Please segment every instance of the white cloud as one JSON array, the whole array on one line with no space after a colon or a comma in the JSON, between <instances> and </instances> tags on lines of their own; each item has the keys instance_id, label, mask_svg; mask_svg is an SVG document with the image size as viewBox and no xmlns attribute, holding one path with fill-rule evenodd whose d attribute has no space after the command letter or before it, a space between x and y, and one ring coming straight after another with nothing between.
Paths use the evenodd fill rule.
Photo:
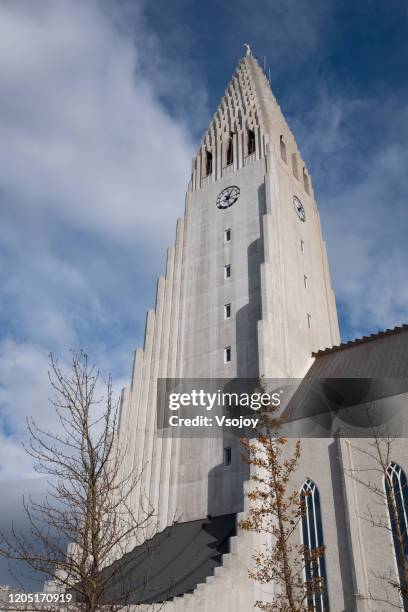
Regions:
<instances>
[{"instance_id":1,"label":"white cloud","mask_svg":"<svg viewBox=\"0 0 408 612\"><path fill-rule=\"evenodd\" d=\"M407 201L408 181L405 170L408 164L406 147L407 129L406 112L394 99L392 93L388 94L379 106L377 99L345 97L344 92L329 91L322 85L315 107L301 120L294 122L297 136L313 177L323 223L323 228L329 254L332 282L343 317L344 329L347 336L355 337L368 332L400 325L408 320L408 292L405 272L408 268L408 253L406 247L406 237L408 230ZM376 140L367 131L371 122L366 117L375 117L381 137Z\"/></svg>"},{"instance_id":2,"label":"white cloud","mask_svg":"<svg viewBox=\"0 0 408 612\"><path fill-rule=\"evenodd\" d=\"M15 342L9 338L0 344L0 379L3 383L0 387L1 423L4 431L0 431L0 480L7 479L28 478L34 476L30 458L24 450L22 444L25 439L26 427L25 419L33 413L41 426L51 426L56 423L55 415L50 406L48 400L47 358L40 349L28 344Z\"/></svg>"},{"instance_id":3,"label":"white cloud","mask_svg":"<svg viewBox=\"0 0 408 612\"><path fill-rule=\"evenodd\" d=\"M38 2L39 10L26 12L27 3L14 2L2 4L0 28L0 77L2 81L0 137L2 144L0 151L1 187L31 211L59 217L63 222L92 232L99 231L108 239L148 242L145 236L157 236L158 241L169 237L168 225L182 209L182 196L188 176L192 145L186 129L166 114L157 99L154 84L142 76L137 45L143 42L143 31L135 27L136 46L129 35L118 31L98 8L97 3L61 2Z\"/></svg>"},{"instance_id":4,"label":"white cloud","mask_svg":"<svg viewBox=\"0 0 408 612\"><path fill-rule=\"evenodd\" d=\"M41 423L52 424L52 409L48 403L47 356L51 350L67 357L67 349L85 347L103 372L114 371L117 387L129 378L133 349L142 340L146 306L152 306L154 277L164 269L165 255L163 246L174 242L176 217L183 213L185 192L194 147L186 120L172 116L161 100L164 83L159 76L158 65L167 67L165 85L185 94L184 105L192 103L191 77L183 82L179 68L160 57L160 43L146 30L139 2L125 3L70 0L25 2L18 0L0 3L0 200L2 211L0 238L2 301L0 308L1 335L0 348L0 384L1 478L31 477L31 465L21 449L25 416L33 415ZM204 109L206 96L196 81L195 93ZM147 51L157 54L149 58L153 71L147 70Z\"/></svg>"},{"instance_id":5,"label":"white cloud","mask_svg":"<svg viewBox=\"0 0 408 612\"><path fill-rule=\"evenodd\" d=\"M399 192L408 188L404 170L408 162L405 148L390 145L370 156L370 175L358 184L347 187L329 202L327 217L327 238L330 249L333 275L338 298L342 303L348 318L349 325L357 335L371 329L382 329L405 323L408 318L408 288L406 282L406 271L408 267L408 254L406 247L407 220L406 215L407 199Z\"/></svg>"}]
</instances>

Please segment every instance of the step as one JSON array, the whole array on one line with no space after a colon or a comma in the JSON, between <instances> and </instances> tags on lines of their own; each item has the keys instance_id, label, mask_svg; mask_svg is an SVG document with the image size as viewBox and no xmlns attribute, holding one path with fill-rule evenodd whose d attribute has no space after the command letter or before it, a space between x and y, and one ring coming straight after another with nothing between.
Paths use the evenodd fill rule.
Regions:
<instances>
[{"instance_id":1,"label":"step","mask_svg":"<svg viewBox=\"0 0 408 612\"><path fill-rule=\"evenodd\" d=\"M201 591L206 588L207 584L208 583L201 583L197 584L197 586L195 590L195 592L197 591Z\"/></svg>"},{"instance_id":2,"label":"step","mask_svg":"<svg viewBox=\"0 0 408 612\"><path fill-rule=\"evenodd\" d=\"M214 569L214 577L216 577L220 576L224 573L224 569L223 566L219 566Z\"/></svg>"},{"instance_id":3,"label":"step","mask_svg":"<svg viewBox=\"0 0 408 612\"><path fill-rule=\"evenodd\" d=\"M230 539L230 554L235 555L238 553L238 536L232 536Z\"/></svg>"}]
</instances>

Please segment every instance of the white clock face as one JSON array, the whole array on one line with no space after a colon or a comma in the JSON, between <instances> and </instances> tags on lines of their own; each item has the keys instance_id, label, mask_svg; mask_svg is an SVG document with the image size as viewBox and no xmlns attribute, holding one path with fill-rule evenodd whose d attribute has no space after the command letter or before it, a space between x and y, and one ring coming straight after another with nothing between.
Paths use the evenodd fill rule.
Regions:
<instances>
[{"instance_id":1,"label":"white clock face","mask_svg":"<svg viewBox=\"0 0 408 612\"><path fill-rule=\"evenodd\" d=\"M293 196L293 202L295 210L299 218L302 222L305 222L306 217L305 212L303 205L300 200L297 196Z\"/></svg>"},{"instance_id":2,"label":"white clock face","mask_svg":"<svg viewBox=\"0 0 408 612\"><path fill-rule=\"evenodd\" d=\"M221 209L227 208L231 206L238 200L240 193L239 187L235 186L231 186L224 189L219 195L216 202L216 206Z\"/></svg>"}]
</instances>

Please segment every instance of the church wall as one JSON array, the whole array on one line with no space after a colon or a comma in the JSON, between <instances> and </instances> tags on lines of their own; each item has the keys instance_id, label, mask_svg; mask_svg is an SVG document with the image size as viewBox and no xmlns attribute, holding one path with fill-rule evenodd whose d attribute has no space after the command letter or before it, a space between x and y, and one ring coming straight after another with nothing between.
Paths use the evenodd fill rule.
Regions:
<instances>
[{"instance_id":1,"label":"church wall","mask_svg":"<svg viewBox=\"0 0 408 612\"><path fill-rule=\"evenodd\" d=\"M339 446L344 475L346 506L349 521L351 545L355 570L356 591L362 602L370 597L385 601L376 602L372 600L366 607L361 603L361 610L391 610L400 605L400 599L395 589L387 585L381 578L388 575L398 583L395 554L390 531L388 530L389 520L387 508L383 497L384 489L383 475L377 462L370 456L373 452L372 439L341 440ZM405 438L397 438L392 441L389 460L398 463L408 474L408 450ZM353 470L359 479L370 484L369 489L351 477ZM383 523L383 527L372 526L372 519L377 523Z\"/></svg>"},{"instance_id":2,"label":"church wall","mask_svg":"<svg viewBox=\"0 0 408 612\"><path fill-rule=\"evenodd\" d=\"M293 485L296 490L300 490L306 479L312 480L318 488L322 515L322 524L325 548L325 557L329 598L331 610L353 610L353 578L350 566L351 562L350 550L348 546L345 520L343 488L341 470L336 441L330 438L305 438L300 441L302 450L299 466L293 478ZM300 528L297 537L300 542Z\"/></svg>"}]
</instances>

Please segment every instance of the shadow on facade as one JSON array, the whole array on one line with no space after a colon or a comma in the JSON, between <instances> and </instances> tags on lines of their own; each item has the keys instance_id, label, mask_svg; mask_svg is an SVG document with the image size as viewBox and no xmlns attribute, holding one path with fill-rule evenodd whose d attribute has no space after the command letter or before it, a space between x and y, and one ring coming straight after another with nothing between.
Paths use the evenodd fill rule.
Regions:
<instances>
[{"instance_id":1,"label":"shadow on facade","mask_svg":"<svg viewBox=\"0 0 408 612\"><path fill-rule=\"evenodd\" d=\"M350 539L350 532L346 515L346 502L344 498L344 475L341 469L339 458L340 451L338 441L335 439L328 447L329 458L331 474L331 480L333 491L333 499L336 500L334 505L335 513L335 520L341 579L344 601L346 605L346 610L353 610L355 605L353 594L357 592L356 587L353 587L353 576L352 559Z\"/></svg>"}]
</instances>

